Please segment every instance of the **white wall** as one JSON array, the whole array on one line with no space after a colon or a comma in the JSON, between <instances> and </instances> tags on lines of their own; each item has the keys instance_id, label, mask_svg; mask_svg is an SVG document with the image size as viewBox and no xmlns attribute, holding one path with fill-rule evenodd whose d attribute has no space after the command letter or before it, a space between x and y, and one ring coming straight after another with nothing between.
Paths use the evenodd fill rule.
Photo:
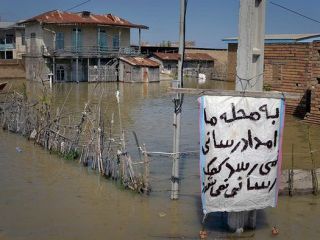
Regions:
<instances>
[{"instance_id":1,"label":"white wall","mask_svg":"<svg viewBox=\"0 0 320 240\"><path fill-rule=\"evenodd\" d=\"M22 55L25 54L26 50L26 46L24 45L22 45L22 36L24 32L24 29L18 29L15 31L16 45L16 49L14 54L14 58L18 59L22 59Z\"/></svg>"}]
</instances>

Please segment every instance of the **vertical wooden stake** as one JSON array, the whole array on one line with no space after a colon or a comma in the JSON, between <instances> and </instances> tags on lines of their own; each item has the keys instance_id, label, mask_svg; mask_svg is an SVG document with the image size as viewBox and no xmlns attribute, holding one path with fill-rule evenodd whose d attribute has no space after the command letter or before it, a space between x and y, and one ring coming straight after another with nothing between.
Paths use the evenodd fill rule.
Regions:
<instances>
[{"instance_id":1,"label":"vertical wooden stake","mask_svg":"<svg viewBox=\"0 0 320 240\"><path fill-rule=\"evenodd\" d=\"M149 179L150 171L150 164L146 148L145 144L143 144L143 149L142 147L144 158L144 191L145 193L149 193L150 189Z\"/></svg>"}]
</instances>

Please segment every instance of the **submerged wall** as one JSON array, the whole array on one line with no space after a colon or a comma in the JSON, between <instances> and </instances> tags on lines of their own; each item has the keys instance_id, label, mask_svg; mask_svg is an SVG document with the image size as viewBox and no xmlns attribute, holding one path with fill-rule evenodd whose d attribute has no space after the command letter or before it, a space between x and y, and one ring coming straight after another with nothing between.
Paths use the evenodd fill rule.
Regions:
<instances>
[{"instance_id":1,"label":"submerged wall","mask_svg":"<svg viewBox=\"0 0 320 240\"><path fill-rule=\"evenodd\" d=\"M24 63L22 60L12 59L14 60L0 60L0 79L21 78L25 78L26 76L25 68Z\"/></svg>"},{"instance_id":2,"label":"submerged wall","mask_svg":"<svg viewBox=\"0 0 320 240\"><path fill-rule=\"evenodd\" d=\"M160 72L159 67L153 67L137 66L133 66L125 62L121 61L120 60L119 67L119 81L124 82L133 82L131 83L137 82L135 83L142 82L159 82L160 80Z\"/></svg>"}]
</instances>

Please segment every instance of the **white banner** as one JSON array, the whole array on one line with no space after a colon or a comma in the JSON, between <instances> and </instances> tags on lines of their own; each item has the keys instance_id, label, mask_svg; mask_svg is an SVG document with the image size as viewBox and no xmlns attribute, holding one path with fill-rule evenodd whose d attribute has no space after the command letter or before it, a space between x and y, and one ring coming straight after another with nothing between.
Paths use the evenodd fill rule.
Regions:
<instances>
[{"instance_id":1,"label":"white banner","mask_svg":"<svg viewBox=\"0 0 320 240\"><path fill-rule=\"evenodd\" d=\"M200 128L200 170L202 198L202 204L204 213L220 211L235 212L247 210L260 209L270 206L275 208L277 201L279 176L281 169L281 154L282 135L285 105L283 99L217 96L203 96L198 99L200 104L199 114Z\"/></svg>"}]
</instances>

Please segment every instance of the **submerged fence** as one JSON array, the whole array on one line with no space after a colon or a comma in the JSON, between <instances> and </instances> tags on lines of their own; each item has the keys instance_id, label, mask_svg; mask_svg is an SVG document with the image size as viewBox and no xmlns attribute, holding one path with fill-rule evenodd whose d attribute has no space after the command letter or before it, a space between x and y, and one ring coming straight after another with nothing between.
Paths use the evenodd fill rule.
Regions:
<instances>
[{"instance_id":1,"label":"submerged fence","mask_svg":"<svg viewBox=\"0 0 320 240\"><path fill-rule=\"evenodd\" d=\"M88 70L88 82L116 82L118 77L117 70L118 69L114 66L110 66L106 65L107 66L90 66Z\"/></svg>"},{"instance_id":2,"label":"submerged fence","mask_svg":"<svg viewBox=\"0 0 320 240\"><path fill-rule=\"evenodd\" d=\"M23 135L30 140L40 145L47 150L58 154L69 160L73 160L78 159L79 163L97 170L100 174L117 182L129 189L142 193L149 193L150 189L149 178L149 162L147 154L143 154L146 150L145 146L139 146L141 153L141 159L137 162L133 161L130 155L127 151L125 143L125 136L122 130L120 136L114 135L114 121L113 114L108 121L102 117L103 113L101 105L102 93L101 94L99 103L94 104L89 100L85 105L81 113L76 113L72 112L68 113L64 112L64 104L66 103L68 96L66 98L63 105L54 110L52 108L50 97L45 88L42 98L37 101L32 101L28 99L27 95L16 92L1 94L0 109L0 122L3 129L14 133ZM118 103L119 111L120 113L120 106Z\"/></svg>"}]
</instances>

